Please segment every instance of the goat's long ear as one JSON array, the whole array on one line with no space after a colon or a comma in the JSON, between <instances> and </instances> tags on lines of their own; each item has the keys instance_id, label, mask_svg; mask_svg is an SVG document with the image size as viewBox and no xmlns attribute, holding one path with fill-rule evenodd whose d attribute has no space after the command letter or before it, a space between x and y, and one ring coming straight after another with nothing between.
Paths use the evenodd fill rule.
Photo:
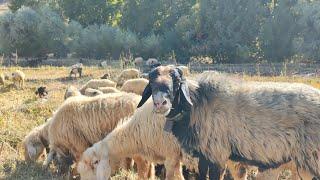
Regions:
<instances>
[{"instance_id":1,"label":"goat's long ear","mask_svg":"<svg viewBox=\"0 0 320 180\"><path fill-rule=\"evenodd\" d=\"M191 100L188 86L186 81L183 81L181 84L180 90L181 90L184 97L187 102L188 102L189 106L193 106L193 104Z\"/></svg>"},{"instance_id":2,"label":"goat's long ear","mask_svg":"<svg viewBox=\"0 0 320 180\"><path fill-rule=\"evenodd\" d=\"M150 83L145 87L145 88L142 94L142 98L137 107L138 108L142 106L148 99L152 94L152 91Z\"/></svg>"}]
</instances>

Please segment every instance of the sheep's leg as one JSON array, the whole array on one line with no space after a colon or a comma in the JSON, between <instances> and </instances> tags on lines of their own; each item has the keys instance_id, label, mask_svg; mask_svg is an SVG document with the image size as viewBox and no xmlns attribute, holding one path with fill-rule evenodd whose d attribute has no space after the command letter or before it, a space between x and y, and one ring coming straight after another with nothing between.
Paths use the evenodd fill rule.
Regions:
<instances>
[{"instance_id":1,"label":"sheep's leg","mask_svg":"<svg viewBox=\"0 0 320 180\"><path fill-rule=\"evenodd\" d=\"M139 179L148 179L149 170L150 166L150 163L147 161L143 159L139 156L135 156L134 159L137 165L137 168Z\"/></svg>"},{"instance_id":2,"label":"sheep's leg","mask_svg":"<svg viewBox=\"0 0 320 180\"><path fill-rule=\"evenodd\" d=\"M48 155L47 156L46 160L44 161L43 166L46 168L48 168L49 164L51 163L54 158L56 154L53 150L50 150Z\"/></svg>"},{"instance_id":3,"label":"sheep's leg","mask_svg":"<svg viewBox=\"0 0 320 180\"><path fill-rule=\"evenodd\" d=\"M210 161L209 163L206 158L202 155L200 155L199 158L199 163L198 167L199 175L199 180L206 180L207 176L207 175L208 170L209 166Z\"/></svg>"},{"instance_id":4,"label":"sheep's leg","mask_svg":"<svg viewBox=\"0 0 320 180\"><path fill-rule=\"evenodd\" d=\"M184 180L183 174L182 172L182 168L181 164L179 160L167 160L165 161L166 175L166 180Z\"/></svg>"}]
</instances>

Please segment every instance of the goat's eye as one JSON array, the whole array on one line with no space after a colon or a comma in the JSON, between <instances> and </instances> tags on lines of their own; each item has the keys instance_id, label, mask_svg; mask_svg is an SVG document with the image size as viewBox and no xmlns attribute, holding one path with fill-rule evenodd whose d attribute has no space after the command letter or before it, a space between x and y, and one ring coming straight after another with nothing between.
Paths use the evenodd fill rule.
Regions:
<instances>
[{"instance_id":1,"label":"goat's eye","mask_svg":"<svg viewBox=\"0 0 320 180\"><path fill-rule=\"evenodd\" d=\"M96 160L96 162L95 160L93 164L95 165L99 163L99 160Z\"/></svg>"}]
</instances>

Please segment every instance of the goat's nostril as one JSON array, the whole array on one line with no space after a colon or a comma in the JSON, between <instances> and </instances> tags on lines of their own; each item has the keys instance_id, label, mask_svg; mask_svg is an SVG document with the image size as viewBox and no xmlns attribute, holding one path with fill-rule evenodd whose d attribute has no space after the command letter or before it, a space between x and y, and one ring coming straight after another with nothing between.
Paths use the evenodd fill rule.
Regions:
<instances>
[{"instance_id":1,"label":"goat's nostril","mask_svg":"<svg viewBox=\"0 0 320 180\"><path fill-rule=\"evenodd\" d=\"M166 105L167 104L167 100L164 100L162 104L162 105Z\"/></svg>"}]
</instances>

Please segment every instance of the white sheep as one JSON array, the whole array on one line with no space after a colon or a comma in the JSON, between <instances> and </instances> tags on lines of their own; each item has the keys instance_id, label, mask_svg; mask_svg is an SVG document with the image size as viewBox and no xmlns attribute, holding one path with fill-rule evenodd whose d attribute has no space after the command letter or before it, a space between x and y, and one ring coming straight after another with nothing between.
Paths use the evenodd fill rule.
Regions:
<instances>
[{"instance_id":1,"label":"white sheep","mask_svg":"<svg viewBox=\"0 0 320 180\"><path fill-rule=\"evenodd\" d=\"M142 57L138 57L134 59L134 62L135 66L142 66L143 64L143 58Z\"/></svg>"},{"instance_id":2,"label":"white sheep","mask_svg":"<svg viewBox=\"0 0 320 180\"><path fill-rule=\"evenodd\" d=\"M93 97L79 96L68 98L58 109L54 114L49 128L50 152L44 164L47 167L56 154L59 164L63 164L62 172L66 172L64 168L68 168L67 160L71 159L76 162L78 161L82 152L96 142L104 138L107 134L113 130L121 119L132 115L140 98L140 96L130 93L114 93L110 94L105 94ZM120 158L114 163L119 165Z\"/></svg>"},{"instance_id":3,"label":"white sheep","mask_svg":"<svg viewBox=\"0 0 320 180\"><path fill-rule=\"evenodd\" d=\"M136 79L132 79L125 81L125 82L121 88L120 90L126 92L131 92L139 95L143 95L142 94L144 90L144 89L148 83L149 81L146 79L142 78L138 78Z\"/></svg>"},{"instance_id":4,"label":"white sheep","mask_svg":"<svg viewBox=\"0 0 320 180\"><path fill-rule=\"evenodd\" d=\"M23 88L24 87L25 79L25 75L22 71L18 70L17 69L14 73L13 71L11 78L12 80L16 86L17 87ZM18 82L18 86L17 84Z\"/></svg>"},{"instance_id":5,"label":"white sheep","mask_svg":"<svg viewBox=\"0 0 320 180\"><path fill-rule=\"evenodd\" d=\"M93 79L89 80L86 84L81 87L79 91L82 93L80 94L84 94L86 89L89 88L98 89L100 87L116 87L116 83L110 80L106 79Z\"/></svg>"},{"instance_id":6,"label":"white sheep","mask_svg":"<svg viewBox=\"0 0 320 180\"><path fill-rule=\"evenodd\" d=\"M106 179L110 176L111 168L108 162L118 158L130 156L131 157L138 154L150 161L157 163L164 163L166 168L166 175L167 179L183 179L182 171L180 163L182 160L181 150L175 137L172 135L163 131L165 121L165 117L157 116L153 111L152 101L150 101L141 108L136 111L129 121L126 121L117 127L102 140L95 144L84 152L78 165L78 171L81 176L90 177L90 179L96 179L96 174L99 179ZM95 164L97 160L99 163Z\"/></svg>"},{"instance_id":7,"label":"white sheep","mask_svg":"<svg viewBox=\"0 0 320 180\"><path fill-rule=\"evenodd\" d=\"M147 67L148 66L151 66L158 63L158 60L154 58L149 58L146 62Z\"/></svg>"},{"instance_id":8,"label":"white sheep","mask_svg":"<svg viewBox=\"0 0 320 180\"><path fill-rule=\"evenodd\" d=\"M118 77L117 82L117 86L122 86L125 81L130 79L139 78L139 75L140 73L138 69L131 68L133 69L126 69L122 71Z\"/></svg>"},{"instance_id":9,"label":"white sheep","mask_svg":"<svg viewBox=\"0 0 320 180\"><path fill-rule=\"evenodd\" d=\"M86 88L84 95L89 97L93 97L98 95L105 94L101 91L96 89L90 88Z\"/></svg>"},{"instance_id":10,"label":"white sheep","mask_svg":"<svg viewBox=\"0 0 320 180\"><path fill-rule=\"evenodd\" d=\"M49 142L48 131L51 120L51 118L47 120L47 122L39 126L34 128L29 134L25 136L24 141L23 139L22 144L24 148L24 154L25 160L30 161L36 161L44 151L44 149L49 147Z\"/></svg>"},{"instance_id":11,"label":"white sheep","mask_svg":"<svg viewBox=\"0 0 320 180\"><path fill-rule=\"evenodd\" d=\"M114 87L100 87L97 89L105 94L110 93L117 93L121 92L121 91Z\"/></svg>"},{"instance_id":12,"label":"white sheep","mask_svg":"<svg viewBox=\"0 0 320 180\"><path fill-rule=\"evenodd\" d=\"M76 96L80 96L81 94L79 90L75 87L73 86L69 86L66 90L64 96L64 98L65 100L70 97Z\"/></svg>"}]
</instances>

